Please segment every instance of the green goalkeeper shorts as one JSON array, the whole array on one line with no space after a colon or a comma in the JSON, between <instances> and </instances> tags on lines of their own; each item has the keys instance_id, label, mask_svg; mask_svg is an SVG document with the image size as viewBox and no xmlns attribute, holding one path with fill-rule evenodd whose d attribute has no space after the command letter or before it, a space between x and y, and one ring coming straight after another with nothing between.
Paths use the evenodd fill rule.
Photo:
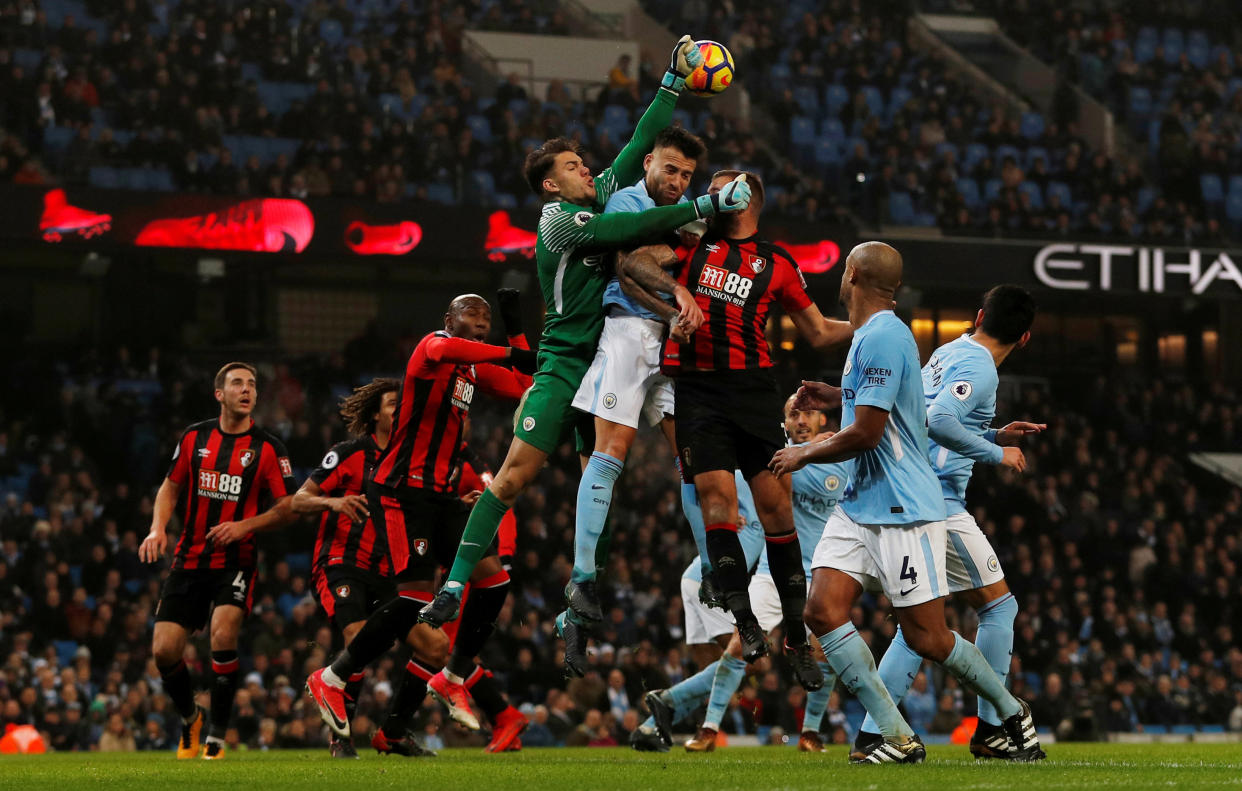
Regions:
<instances>
[{"instance_id":1,"label":"green goalkeeper shorts","mask_svg":"<svg viewBox=\"0 0 1242 791\"><path fill-rule=\"evenodd\" d=\"M569 432L585 422L589 426L590 416L574 408L571 403L592 360L541 352L539 356L539 367L533 378L533 383L523 396L515 415L514 435L550 456L561 442L569 439ZM585 452L590 453L589 444Z\"/></svg>"}]
</instances>

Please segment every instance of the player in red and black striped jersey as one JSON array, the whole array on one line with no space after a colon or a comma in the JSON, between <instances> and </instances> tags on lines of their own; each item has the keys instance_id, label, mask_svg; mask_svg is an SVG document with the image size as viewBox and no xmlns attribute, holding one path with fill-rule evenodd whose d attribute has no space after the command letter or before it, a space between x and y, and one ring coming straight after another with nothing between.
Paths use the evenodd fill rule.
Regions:
<instances>
[{"instance_id":1,"label":"player in red and black striped jersey","mask_svg":"<svg viewBox=\"0 0 1242 791\"><path fill-rule=\"evenodd\" d=\"M167 549L166 524L177 509L183 528L156 612L153 651L164 685L184 723L177 758L221 758L239 676L238 633L252 602L256 547L255 532L279 527L294 520L289 501L295 487L287 453L278 439L256 427L251 416L257 397L255 367L245 363L228 363L215 375L215 395L222 408L219 417L187 428L174 451L172 465L156 496L150 532L138 549L143 562L157 562ZM204 749L199 743L205 713L194 704L192 684L183 657L188 634L205 626L209 620L214 681L211 693L210 732Z\"/></svg>"},{"instance_id":2,"label":"player in red and black striped jersey","mask_svg":"<svg viewBox=\"0 0 1242 791\"><path fill-rule=\"evenodd\" d=\"M753 198L745 211L712 218L708 233L694 246L675 251L661 246L641 248L621 259L618 270L647 283L665 269L676 268L676 282L690 291L704 316L703 323L687 342L666 341L662 369L675 378L675 427L683 474L695 484L706 526L706 542L713 577L737 623L747 662L769 652L765 637L750 607L747 567L737 532L738 510L734 471L739 469L747 480L767 537L768 562L781 594L787 647L792 650L799 681L810 691L824 683L806 640L802 618L807 586L792 516L790 476L775 477L767 468L768 459L785 444L781 426L770 418L781 411L782 399L770 370L773 365L765 331L774 301L782 306L803 336L817 349L847 342L853 333L848 322L827 320L806 293L805 283L792 257L778 246L758 238L758 218L764 202L763 184L756 174L745 173ZM710 190L718 191L743 173L731 170L714 173Z\"/></svg>"},{"instance_id":3,"label":"player in red and black striped jersey","mask_svg":"<svg viewBox=\"0 0 1242 791\"><path fill-rule=\"evenodd\" d=\"M429 601L438 568L453 561L470 507L457 496L452 478L463 441L464 423L477 389L497 397L520 398L532 379L503 365L530 372L535 369L535 355L523 346L493 346L483 342L491 328L491 306L476 294L454 298L444 317L444 330L423 337L407 363L391 439L377 466L367 492L371 515L383 524L399 595L372 615L357 636L329 667L311 674L306 686L330 728L344 739L350 734L343 693L345 682L379 656L417 623L420 606ZM475 570L476 591L456 641L456 653L470 656L469 673L474 671L473 659L490 630L482 626L493 623L507 593L508 577L493 551ZM398 741L406 734L390 731L386 722L376 739ZM400 694L412 684L408 676Z\"/></svg>"}]
</instances>

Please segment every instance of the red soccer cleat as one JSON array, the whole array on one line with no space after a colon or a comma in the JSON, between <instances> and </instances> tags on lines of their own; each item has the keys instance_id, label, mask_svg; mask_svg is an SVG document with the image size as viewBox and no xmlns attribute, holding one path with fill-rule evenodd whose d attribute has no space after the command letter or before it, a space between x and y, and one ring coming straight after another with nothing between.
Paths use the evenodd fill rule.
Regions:
<instances>
[{"instance_id":1,"label":"red soccer cleat","mask_svg":"<svg viewBox=\"0 0 1242 791\"><path fill-rule=\"evenodd\" d=\"M345 244L355 253L365 255L379 254L400 255L408 253L421 242L422 230L418 222L406 221L388 225L370 225L356 220L348 226L345 233Z\"/></svg>"},{"instance_id":2,"label":"red soccer cleat","mask_svg":"<svg viewBox=\"0 0 1242 791\"><path fill-rule=\"evenodd\" d=\"M305 687L319 709L323 720L341 739L350 740L350 725L346 708L346 697L343 690L325 682L322 677L324 670L320 669L311 674L307 679Z\"/></svg>"},{"instance_id":3,"label":"red soccer cleat","mask_svg":"<svg viewBox=\"0 0 1242 791\"><path fill-rule=\"evenodd\" d=\"M489 228L485 243L485 252L492 261L502 261L507 255L517 253L529 258L534 257L537 240L537 234L512 225L507 211L501 210L493 213L488 218Z\"/></svg>"},{"instance_id":4,"label":"red soccer cleat","mask_svg":"<svg viewBox=\"0 0 1242 791\"><path fill-rule=\"evenodd\" d=\"M522 743L520 738L516 738L505 751L522 751Z\"/></svg>"},{"instance_id":5,"label":"red soccer cleat","mask_svg":"<svg viewBox=\"0 0 1242 791\"><path fill-rule=\"evenodd\" d=\"M529 724L529 719L516 709L510 706L498 714L493 725L493 731L491 740L485 749L486 752L495 753L521 749L520 735Z\"/></svg>"},{"instance_id":6,"label":"red soccer cleat","mask_svg":"<svg viewBox=\"0 0 1242 791\"><path fill-rule=\"evenodd\" d=\"M428 689L437 700L447 707L450 717L457 722L470 730L479 730L481 726L477 718L471 711L469 694L463 685L449 681L442 670L427 683Z\"/></svg>"},{"instance_id":7,"label":"red soccer cleat","mask_svg":"<svg viewBox=\"0 0 1242 791\"><path fill-rule=\"evenodd\" d=\"M60 242L67 235L76 234L86 240L102 234L111 229L112 215L97 213L75 207L67 203L65 190L57 188L45 194L43 200L44 207L40 222L40 229L46 242Z\"/></svg>"},{"instance_id":8,"label":"red soccer cleat","mask_svg":"<svg viewBox=\"0 0 1242 791\"><path fill-rule=\"evenodd\" d=\"M247 199L215 212L197 216L152 220L140 230L134 242L137 246L214 249L262 252L302 252L310 242L314 231L314 220L309 208L298 199Z\"/></svg>"}]
</instances>

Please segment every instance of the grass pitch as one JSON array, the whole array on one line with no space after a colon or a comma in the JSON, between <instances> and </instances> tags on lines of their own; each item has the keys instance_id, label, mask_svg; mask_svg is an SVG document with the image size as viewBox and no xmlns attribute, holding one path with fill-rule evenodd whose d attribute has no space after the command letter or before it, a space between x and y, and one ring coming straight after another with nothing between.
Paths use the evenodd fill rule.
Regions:
<instances>
[{"instance_id":1,"label":"grass pitch","mask_svg":"<svg viewBox=\"0 0 1242 791\"><path fill-rule=\"evenodd\" d=\"M38 756L0 756L0 789L74 791L81 789L172 789L337 791L341 789L452 789L520 791L686 789L765 791L776 789L861 789L880 791L994 789L1025 791L1034 788L1242 788L1242 745L1155 744L1151 745L1063 744L1049 746L1050 759L1040 765L1011 765L973 761L965 746L929 747L928 761L920 766L848 766L845 747L831 747L826 755L799 754L792 748L724 748L711 755L689 755L678 748L667 754L638 754L623 748L536 749L492 756L477 750L449 750L432 759L406 759L365 753L359 761L332 760L323 752L294 751L233 753L222 762L176 761L171 754L61 754Z\"/></svg>"}]
</instances>

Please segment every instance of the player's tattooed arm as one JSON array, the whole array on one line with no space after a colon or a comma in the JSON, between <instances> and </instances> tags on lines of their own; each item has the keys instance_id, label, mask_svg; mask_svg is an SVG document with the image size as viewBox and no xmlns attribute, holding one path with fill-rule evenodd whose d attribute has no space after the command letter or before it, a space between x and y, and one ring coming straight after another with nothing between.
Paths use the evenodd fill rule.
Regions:
<instances>
[{"instance_id":1,"label":"player's tattooed arm","mask_svg":"<svg viewBox=\"0 0 1242 791\"><path fill-rule=\"evenodd\" d=\"M670 323L675 341L686 341L703 323L703 315L692 294L669 274L667 268L679 262L676 255L667 245L653 245L639 248L630 253L620 256L617 265L618 278L623 290L643 305ZM677 304L675 309L656 296L656 291L672 294Z\"/></svg>"}]
</instances>

